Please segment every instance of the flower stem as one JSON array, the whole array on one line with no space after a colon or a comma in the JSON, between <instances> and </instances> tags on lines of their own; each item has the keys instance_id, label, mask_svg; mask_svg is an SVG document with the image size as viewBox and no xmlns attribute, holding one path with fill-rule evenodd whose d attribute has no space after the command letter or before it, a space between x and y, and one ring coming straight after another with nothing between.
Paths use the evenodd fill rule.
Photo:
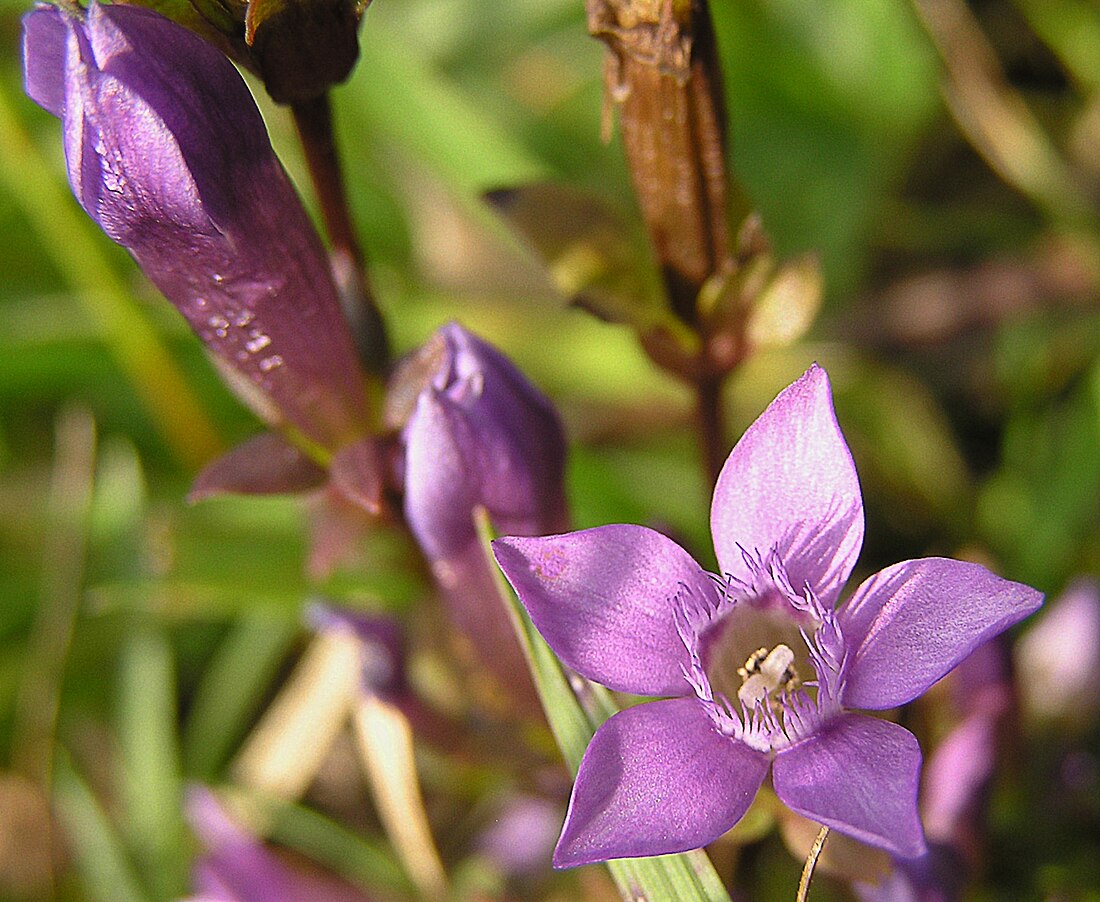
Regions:
<instances>
[{"instance_id":1,"label":"flower stem","mask_svg":"<svg viewBox=\"0 0 1100 902\"><path fill-rule=\"evenodd\" d=\"M331 105L328 92L315 98L295 103L291 107L295 123L304 151L331 248L333 270L363 363L371 373L382 375L389 365L389 346L384 322L370 289L366 274L364 253L353 224L334 131Z\"/></svg>"},{"instance_id":2,"label":"flower stem","mask_svg":"<svg viewBox=\"0 0 1100 902\"><path fill-rule=\"evenodd\" d=\"M705 473L708 478L707 486L713 486L716 482L728 452L724 436L724 413L721 400L724 376L702 377L696 382L696 414L700 447Z\"/></svg>"},{"instance_id":3,"label":"flower stem","mask_svg":"<svg viewBox=\"0 0 1100 902\"><path fill-rule=\"evenodd\" d=\"M808 854L801 876L796 897L796 902L806 902L808 895L810 883L819 857L821 853L829 831L828 826L822 826Z\"/></svg>"}]
</instances>

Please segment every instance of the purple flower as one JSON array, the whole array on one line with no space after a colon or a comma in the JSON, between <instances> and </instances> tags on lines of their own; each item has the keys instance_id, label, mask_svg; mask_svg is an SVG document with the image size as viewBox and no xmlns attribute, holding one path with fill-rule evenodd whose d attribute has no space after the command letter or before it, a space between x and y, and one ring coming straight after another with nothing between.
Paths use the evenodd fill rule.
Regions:
<instances>
[{"instance_id":1,"label":"purple flower","mask_svg":"<svg viewBox=\"0 0 1100 902\"><path fill-rule=\"evenodd\" d=\"M260 416L327 450L335 449L365 430L365 407L359 367L323 247L272 147L252 96L233 66L222 54L183 27L140 7L91 4L85 16L53 7L37 8L24 17L25 84L30 98L61 119L69 180L77 200L110 238L127 248L153 283L174 303Z\"/></svg>"},{"instance_id":2,"label":"purple flower","mask_svg":"<svg viewBox=\"0 0 1100 902\"><path fill-rule=\"evenodd\" d=\"M1059 598L1052 602L1018 642L1015 653L1024 711L1036 722L1058 721L1063 726L1086 730L1094 723L1100 707L1100 583L1091 578L1081 578L1074 581Z\"/></svg>"},{"instance_id":3,"label":"purple flower","mask_svg":"<svg viewBox=\"0 0 1100 902\"><path fill-rule=\"evenodd\" d=\"M791 809L829 827L902 856L915 857L926 849L916 801L921 755L916 738L898 725L851 709L887 710L915 699L983 642L1038 608L1041 593L998 577L977 564L938 558L904 561L868 578L841 608L836 601L861 549L865 520L855 467L835 418L827 375L816 364L774 401L735 446L718 479L710 517L721 577L710 576L675 542L642 526L616 525L545 538L504 538L495 543L497 559L543 636L564 662L585 676L619 691L665 698L621 711L599 728L583 758L553 863L562 868L613 858L679 852L709 843L741 819L771 767L774 791Z\"/></svg>"},{"instance_id":4,"label":"purple flower","mask_svg":"<svg viewBox=\"0 0 1100 902\"><path fill-rule=\"evenodd\" d=\"M1007 651L1000 639L994 639L978 647L950 675L954 713L960 719L932 753L923 771L920 806L929 849L918 858L895 858L893 872L877 883L857 882L852 887L861 902L949 902L961 898L968 879L978 865L981 828L990 789L1000 752L1001 736L1013 708L1013 689Z\"/></svg>"},{"instance_id":5,"label":"purple flower","mask_svg":"<svg viewBox=\"0 0 1100 902\"><path fill-rule=\"evenodd\" d=\"M326 874L306 872L292 867L229 816L213 793L204 787L194 786L189 789L186 804L187 816L196 835L207 851L196 860L193 871L193 885L196 893L187 902L369 902L366 896L346 883Z\"/></svg>"},{"instance_id":6,"label":"purple flower","mask_svg":"<svg viewBox=\"0 0 1100 902\"><path fill-rule=\"evenodd\" d=\"M511 687L531 689L526 665L479 541L474 520L474 508L485 507L497 531L521 535L545 534L566 528L567 514L563 488L565 441L561 423L550 401L534 388L502 353L453 322L442 327L408 363L391 388L391 398L411 397L411 408L402 432L404 509L408 525L429 562L455 625L471 640L481 660Z\"/></svg>"}]
</instances>

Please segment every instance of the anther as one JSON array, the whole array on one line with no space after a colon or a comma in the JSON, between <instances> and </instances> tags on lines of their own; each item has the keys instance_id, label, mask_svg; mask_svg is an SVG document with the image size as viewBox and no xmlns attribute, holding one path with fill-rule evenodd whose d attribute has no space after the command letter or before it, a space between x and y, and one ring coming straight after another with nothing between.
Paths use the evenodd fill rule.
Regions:
<instances>
[{"instance_id":1,"label":"anther","mask_svg":"<svg viewBox=\"0 0 1100 902\"><path fill-rule=\"evenodd\" d=\"M743 682L738 692L739 701L748 708L752 708L758 703L777 691L789 689L798 684L798 676L793 666L794 654L788 646L781 644L769 651L765 648L758 649L751 654L743 667L737 671Z\"/></svg>"}]
</instances>

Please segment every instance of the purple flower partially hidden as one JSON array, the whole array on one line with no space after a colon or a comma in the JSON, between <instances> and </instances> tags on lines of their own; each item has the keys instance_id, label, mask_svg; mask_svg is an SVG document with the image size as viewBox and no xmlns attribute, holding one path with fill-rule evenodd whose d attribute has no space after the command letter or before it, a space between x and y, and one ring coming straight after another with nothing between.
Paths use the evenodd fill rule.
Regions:
<instances>
[{"instance_id":1,"label":"purple flower partially hidden","mask_svg":"<svg viewBox=\"0 0 1100 902\"><path fill-rule=\"evenodd\" d=\"M545 538L502 538L494 544L497 559L543 636L566 665L614 690L666 698L619 712L597 730L582 760L553 864L566 867L614 858L679 852L707 844L734 825L745 814L770 767L775 793L796 813L903 857L919 856L926 847L916 802L921 756L916 737L895 724L851 709L888 710L918 697L983 642L1037 609L1041 593L998 577L979 565L939 558L904 561L868 578L839 609L836 601L863 544L863 505L854 464L835 417L827 375L816 365L780 394L736 445L717 480L710 521L722 576L708 574L672 540L642 526L616 525Z\"/></svg>"},{"instance_id":2,"label":"purple flower partially hidden","mask_svg":"<svg viewBox=\"0 0 1100 902\"><path fill-rule=\"evenodd\" d=\"M187 817L196 835L207 851L196 859L193 871L194 894L186 902L369 902L368 897L348 884L329 875L310 873L293 868L230 817L212 792L204 787L194 786L189 789L186 804Z\"/></svg>"},{"instance_id":3,"label":"purple flower partially hidden","mask_svg":"<svg viewBox=\"0 0 1100 902\"><path fill-rule=\"evenodd\" d=\"M546 862L552 850L561 819L561 805L544 798L527 795L517 795L508 799L498 811L493 822L482 831L476 846L495 866L505 876L514 878L535 877L545 870Z\"/></svg>"},{"instance_id":4,"label":"purple flower partially hidden","mask_svg":"<svg viewBox=\"0 0 1100 902\"><path fill-rule=\"evenodd\" d=\"M475 507L485 507L497 531L526 536L558 531L568 524L564 491L565 438L560 421L550 401L536 389L502 353L455 323L443 326L408 365L414 374L404 381L416 389L402 434L404 507L407 523L429 562L454 624L471 640L481 660L512 688L531 689L527 667L483 552L474 521ZM390 394L400 396L401 386Z\"/></svg>"},{"instance_id":5,"label":"purple flower partially hidden","mask_svg":"<svg viewBox=\"0 0 1100 902\"><path fill-rule=\"evenodd\" d=\"M894 871L878 883L857 882L852 887L861 902L950 902L962 898L967 881L978 862L982 821L1001 746L1001 734L1014 706L1014 693L1006 648L996 638L978 647L951 674L953 706L959 721L932 753L923 771L920 805L929 849L918 858L894 858Z\"/></svg>"},{"instance_id":6,"label":"purple flower partially hidden","mask_svg":"<svg viewBox=\"0 0 1100 902\"><path fill-rule=\"evenodd\" d=\"M259 414L276 425L295 429L309 441L332 451L365 429L364 396L357 359L323 247L272 147L257 107L239 74L223 55L188 30L147 9L91 3L84 17L53 7L40 7L24 16L25 90L37 103L62 120L67 173L76 198L107 235L130 251L148 277L176 306Z\"/></svg>"},{"instance_id":7,"label":"purple flower partially hidden","mask_svg":"<svg viewBox=\"0 0 1100 902\"><path fill-rule=\"evenodd\" d=\"M1079 578L1072 583L1061 596L1049 604L1044 612L1020 639L1015 650L1017 670L1020 676L1021 698L1025 714L1038 723L1054 722L1083 731L1091 728L1100 710L1100 582L1092 578Z\"/></svg>"}]
</instances>

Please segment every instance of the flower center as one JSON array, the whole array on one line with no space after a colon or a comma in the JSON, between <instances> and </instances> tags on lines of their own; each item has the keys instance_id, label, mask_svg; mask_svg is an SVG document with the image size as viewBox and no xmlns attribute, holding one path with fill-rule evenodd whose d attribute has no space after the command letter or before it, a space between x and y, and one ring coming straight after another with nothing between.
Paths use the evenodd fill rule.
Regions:
<instances>
[{"instance_id":1,"label":"flower center","mask_svg":"<svg viewBox=\"0 0 1100 902\"><path fill-rule=\"evenodd\" d=\"M758 702L776 702L800 687L802 679L814 673L805 642L799 630L800 623L776 610L760 610L749 604L738 604L706 628L699 637L700 660L713 692L751 711Z\"/></svg>"},{"instance_id":2,"label":"flower center","mask_svg":"<svg viewBox=\"0 0 1100 902\"><path fill-rule=\"evenodd\" d=\"M794 664L795 654L786 644L779 644L769 651L766 647L762 647L753 652L737 672L742 681L737 696L742 705L750 710L759 702L771 697L775 698L778 693L791 691L801 684Z\"/></svg>"}]
</instances>

